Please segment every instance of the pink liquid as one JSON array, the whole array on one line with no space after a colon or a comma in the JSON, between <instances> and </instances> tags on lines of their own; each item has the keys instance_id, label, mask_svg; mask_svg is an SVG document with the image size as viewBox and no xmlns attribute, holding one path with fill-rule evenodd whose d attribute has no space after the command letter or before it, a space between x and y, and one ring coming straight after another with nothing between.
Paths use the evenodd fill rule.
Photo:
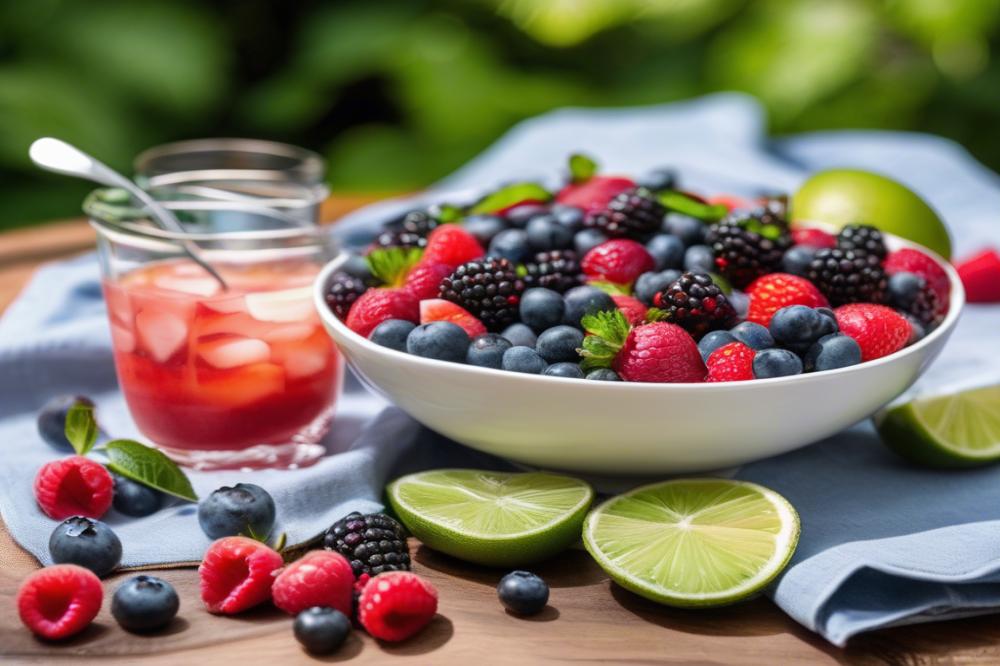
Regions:
<instances>
[{"instance_id":1,"label":"pink liquid","mask_svg":"<svg viewBox=\"0 0 1000 666\"><path fill-rule=\"evenodd\" d=\"M320 266L303 262L273 263L247 267L217 266L231 288L223 293L213 279L191 262L179 260L149 265L103 285L109 313L118 378L132 415L141 431L157 445L171 449L213 451L240 450L259 444L284 444L330 409L336 398L339 358L312 305L310 285Z\"/></svg>"}]
</instances>

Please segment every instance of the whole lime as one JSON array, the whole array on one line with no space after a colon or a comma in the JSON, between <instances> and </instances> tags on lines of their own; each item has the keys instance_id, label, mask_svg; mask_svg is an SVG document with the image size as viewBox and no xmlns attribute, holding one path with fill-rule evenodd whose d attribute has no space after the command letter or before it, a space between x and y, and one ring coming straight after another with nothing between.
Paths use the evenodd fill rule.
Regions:
<instances>
[{"instance_id":1,"label":"whole lime","mask_svg":"<svg viewBox=\"0 0 1000 666\"><path fill-rule=\"evenodd\" d=\"M946 227L941 219L927 203L907 187L887 177L867 171L847 169L832 169L815 173L803 183L792 199L791 210L793 219L823 222L839 227L851 224L869 224L882 230L924 245L948 260L951 253L951 243Z\"/></svg>"}]
</instances>

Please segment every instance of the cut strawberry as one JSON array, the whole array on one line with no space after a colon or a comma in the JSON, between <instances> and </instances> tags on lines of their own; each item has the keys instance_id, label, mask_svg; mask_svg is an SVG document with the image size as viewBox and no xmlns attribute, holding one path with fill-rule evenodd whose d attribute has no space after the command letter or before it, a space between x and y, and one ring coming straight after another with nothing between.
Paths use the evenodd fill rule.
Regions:
<instances>
[{"instance_id":1,"label":"cut strawberry","mask_svg":"<svg viewBox=\"0 0 1000 666\"><path fill-rule=\"evenodd\" d=\"M488 332L485 325L472 314L460 306L444 299L437 298L435 299L427 299L420 302L420 323L424 324L436 321L446 321L456 324L464 329L471 339Z\"/></svg>"},{"instance_id":2,"label":"cut strawberry","mask_svg":"<svg viewBox=\"0 0 1000 666\"><path fill-rule=\"evenodd\" d=\"M566 185L556 196L557 203L580 208L587 212L597 211L602 209L616 196L624 191L635 187L635 182L629 178L610 176L596 176L582 183Z\"/></svg>"},{"instance_id":3,"label":"cut strawberry","mask_svg":"<svg viewBox=\"0 0 1000 666\"><path fill-rule=\"evenodd\" d=\"M995 303L1000 302L1000 255L994 249L986 249L963 261L957 263L956 267L965 289L967 301L971 303Z\"/></svg>"}]
</instances>

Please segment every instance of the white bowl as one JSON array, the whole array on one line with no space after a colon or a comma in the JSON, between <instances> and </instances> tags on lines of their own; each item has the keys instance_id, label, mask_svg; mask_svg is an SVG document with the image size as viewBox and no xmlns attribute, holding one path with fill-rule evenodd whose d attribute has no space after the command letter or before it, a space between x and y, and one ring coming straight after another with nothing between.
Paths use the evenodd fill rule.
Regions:
<instances>
[{"instance_id":1,"label":"white bowl","mask_svg":"<svg viewBox=\"0 0 1000 666\"><path fill-rule=\"evenodd\" d=\"M318 275L313 299L327 330L362 381L426 426L472 448L532 466L608 475L686 473L724 468L787 452L831 435L867 417L905 391L937 355L955 327L964 302L964 292L955 270L937 255L923 247L889 236L889 248L914 247L938 260L951 280L951 306L943 323L922 340L891 355L844 369L745 382L700 384L660 384L601 382L514 373L422 358L385 348L357 335L327 309L324 299L325 285L345 258L336 258Z\"/></svg>"}]
</instances>

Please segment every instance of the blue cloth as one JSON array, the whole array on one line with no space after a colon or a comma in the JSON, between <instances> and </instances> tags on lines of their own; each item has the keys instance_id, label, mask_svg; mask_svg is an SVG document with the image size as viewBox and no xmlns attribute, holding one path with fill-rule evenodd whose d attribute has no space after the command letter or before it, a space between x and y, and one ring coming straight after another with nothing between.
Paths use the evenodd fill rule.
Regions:
<instances>
[{"instance_id":1,"label":"blue cloth","mask_svg":"<svg viewBox=\"0 0 1000 666\"><path fill-rule=\"evenodd\" d=\"M883 449L870 425L864 423L824 442L736 470L737 477L762 483L784 494L799 510L803 529L798 553L770 594L793 618L839 645L860 631L894 624L995 611L1000 603L1000 467L960 472L936 472L910 467ZM810 171L833 166L854 166L882 171L922 193L950 222L958 255L1000 241L995 225L1000 203L1000 181L951 142L923 135L881 132L835 132L768 140L761 109L752 99L738 95L717 95L688 102L636 109L560 110L525 122L422 198L533 176L550 180L563 169L567 153L582 150L598 157L607 172L635 173L665 164L678 167L687 188L741 194L794 189ZM42 444L35 430L34 413L54 393L81 392L95 397L104 428L116 436L139 436L115 387L108 332L94 257L87 256L43 268L0 322L0 440L5 448L0 470L0 512L14 538L43 562L48 564L47 539L53 525L34 505L30 485L36 468L59 455ZM279 526L293 543L306 542L347 511L377 509L385 480L402 471L439 465L501 467L506 464L455 444L421 427L349 378L327 444L331 455L306 470L189 474L199 495L236 480L251 480L271 490L279 508ZM938 391L1000 381L1000 367L992 351L1000 325L1000 308L969 306L945 352L912 391ZM194 522L192 505L175 504L146 519L127 519L111 512L107 519L124 541L123 563L128 566L198 561L208 542ZM412 201L384 203L359 212L336 227L346 242L363 242L382 218L413 206Z\"/></svg>"}]
</instances>

